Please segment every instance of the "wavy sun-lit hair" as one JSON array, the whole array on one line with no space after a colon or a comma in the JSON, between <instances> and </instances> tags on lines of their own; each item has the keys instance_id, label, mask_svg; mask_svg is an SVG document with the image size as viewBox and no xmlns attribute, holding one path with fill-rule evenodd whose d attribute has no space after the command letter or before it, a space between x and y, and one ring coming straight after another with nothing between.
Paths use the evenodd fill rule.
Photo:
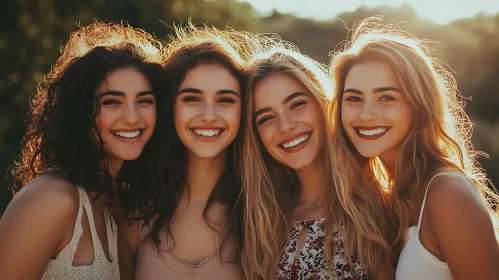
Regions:
<instances>
[{"instance_id":1,"label":"wavy sun-lit hair","mask_svg":"<svg viewBox=\"0 0 499 280\"><path fill-rule=\"evenodd\" d=\"M21 159L12 170L14 181L13 191L16 192L36 176L48 169L83 187L88 191L97 191L99 195L104 195L110 203L114 196L114 186L110 173L100 164L108 159L104 151L104 144L94 120L99 113L99 104L94 96L94 92L110 71L126 67L133 67L149 79L155 91L161 68L161 43L142 30L119 24L94 23L83 27L71 34L68 41L62 49L62 54L51 70L37 88L37 92L31 100L26 130L22 142L22 154ZM90 136L93 129L95 137Z\"/></svg>"},{"instance_id":2,"label":"wavy sun-lit hair","mask_svg":"<svg viewBox=\"0 0 499 280\"><path fill-rule=\"evenodd\" d=\"M389 246L384 240L384 220L385 214L382 193L379 189L363 189L338 179L339 173L337 167L344 164L333 156L335 148L330 135L334 128L327 115L331 101L333 89L323 66L307 56L301 54L289 44L277 44L264 47L262 53L256 55L249 64L246 114L248 117L242 125L243 132L242 151L242 188L245 199L245 248L242 259L245 276L249 279L273 279L284 248L289 238L289 228L291 217L291 212L297 198L299 183L295 171L276 161L269 155L259 137L254 119L254 91L256 84L273 73L283 73L291 76L304 85L311 93L318 103L326 123L325 140L326 183L327 211L325 223L326 240L325 259L333 260L333 235L327 233L333 233L343 226L345 239L345 251L349 258L357 248L362 258L371 270L377 268L381 258L389 253Z\"/></svg>"},{"instance_id":3,"label":"wavy sun-lit hair","mask_svg":"<svg viewBox=\"0 0 499 280\"><path fill-rule=\"evenodd\" d=\"M343 181L349 185L368 188L373 183L386 186L389 194L389 201L395 223L392 227L394 234L393 245L395 254L399 253L403 244L404 234L409 225L410 210L412 206L409 199L420 185L432 175L437 167L451 167L458 170L472 181L481 194L494 220L497 216L492 209L499 202L497 194L488 186L489 182L476 160L477 153L473 148L471 141L471 123L465 111L453 77L438 61L430 56L430 50L426 44L407 33L395 30L392 25L381 25L378 18L368 18L355 26L349 39L340 51L333 54L330 69L330 76L335 87L335 96L330 116L341 125L341 106L346 77L354 65L368 61L382 61L390 65L401 85L402 91L410 104L414 115L411 128L401 145L394 172L388 176L387 171L377 158L368 159L361 156L350 141L343 126L332 134L336 149L333 157L341 163L340 167ZM366 170L370 170L370 177L362 176Z\"/></svg>"}]
</instances>

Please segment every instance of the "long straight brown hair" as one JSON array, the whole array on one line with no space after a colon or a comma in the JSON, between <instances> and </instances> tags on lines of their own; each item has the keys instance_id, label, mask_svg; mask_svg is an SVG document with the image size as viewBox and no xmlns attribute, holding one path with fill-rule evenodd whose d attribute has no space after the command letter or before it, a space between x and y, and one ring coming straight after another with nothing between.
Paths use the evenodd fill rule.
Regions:
<instances>
[{"instance_id":1,"label":"long straight brown hair","mask_svg":"<svg viewBox=\"0 0 499 280\"><path fill-rule=\"evenodd\" d=\"M385 239L385 212L383 192L375 183L373 188L361 188L369 184L354 186L341 175L343 169L339 169L344 163L336 158L336 147L331 136L336 127L327 116L331 102L332 88L323 66L286 45L278 43L274 46L267 44L262 53L256 54L248 66L247 119L243 125L242 154L242 189L245 199L245 234L242 261L246 279L270 279L274 278L284 248L289 238L291 213L299 184L295 171L273 159L266 151L258 135L254 121L254 88L258 82L273 73L284 73L293 77L307 88L320 105L326 124L325 143L326 171L326 191L327 211L325 225L326 238L325 259L331 261L333 257L333 233L344 228L345 251L349 259L356 249L371 271L377 269L382 258L388 256L389 246ZM334 274L334 263L330 272Z\"/></svg>"}]
</instances>

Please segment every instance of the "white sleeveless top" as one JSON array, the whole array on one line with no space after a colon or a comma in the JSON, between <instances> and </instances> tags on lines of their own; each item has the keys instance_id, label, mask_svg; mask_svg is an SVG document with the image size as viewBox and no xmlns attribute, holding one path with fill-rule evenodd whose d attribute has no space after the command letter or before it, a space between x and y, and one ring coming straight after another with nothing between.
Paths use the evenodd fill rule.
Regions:
<instances>
[{"instance_id":1,"label":"white sleeveless top","mask_svg":"<svg viewBox=\"0 0 499 280\"><path fill-rule=\"evenodd\" d=\"M79 208L72 238L69 244L62 249L55 260L50 260L43 275L42 280L63 279L72 280L76 279L103 280L120 279L119 273L117 247L117 225L106 207L104 213L107 236L109 247L109 254L111 262L108 261L101 244L96 231L94 221L91 205L87 194L82 187L77 186L79 193ZM94 260L91 265L75 266L72 265L73 259L83 232L82 225L82 218L83 210L85 211L88 218L91 234L94 253Z\"/></svg>"},{"instance_id":2,"label":"white sleeveless top","mask_svg":"<svg viewBox=\"0 0 499 280\"><path fill-rule=\"evenodd\" d=\"M425 248L420 241L419 236L420 227L425 205L427 191L430 184L435 177L444 174L460 174L456 172L450 172L446 173L440 173L436 175L429 181L425 194L421 208L417 227L416 225L408 228L407 237L407 241L400 255L396 271L396 280L418 280L422 279L429 280L453 280L453 278L449 268L446 262L441 261Z\"/></svg>"}]
</instances>

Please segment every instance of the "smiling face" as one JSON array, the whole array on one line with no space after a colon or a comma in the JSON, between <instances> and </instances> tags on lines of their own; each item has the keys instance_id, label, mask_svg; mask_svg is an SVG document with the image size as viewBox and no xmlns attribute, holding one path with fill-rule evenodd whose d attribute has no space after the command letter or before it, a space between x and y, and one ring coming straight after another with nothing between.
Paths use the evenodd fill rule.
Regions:
<instances>
[{"instance_id":1,"label":"smiling face","mask_svg":"<svg viewBox=\"0 0 499 280\"><path fill-rule=\"evenodd\" d=\"M114 70L107 74L103 82L99 85L94 94L98 98L99 106L99 113L95 121L97 127L104 143L104 147L106 154L115 160L133 160L139 157L144 147L151 137L155 128L156 116L156 100L153 94L151 84L144 74L138 71L133 67L127 67Z\"/></svg>"},{"instance_id":2,"label":"smiling face","mask_svg":"<svg viewBox=\"0 0 499 280\"><path fill-rule=\"evenodd\" d=\"M342 124L350 140L362 156L369 158L379 156L386 165L393 165L397 157L400 145L408 134L412 124L413 116L412 107L406 98L392 69L387 63L377 60L360 62L353 66L346 76L341 108Z\"/></svg>"},{"instance_id":3,"label":"smiling face","mask_svg":"<svg viewBox=\"0 0 499 280\"><path fill-rule=\"evenodd\" d=\"M177 133L181 141L189 152L200 158L213 158L224 152L229 145L234 141L239 129L241 114L241 97L240 83L225 66L215 63L210 64L200 63L186 73L185 78L180 85L174 108L174 121Z\"/></svg>"},{"instance_id":4,"label":"smiling face","mask_svg":"<svg viewBox=\"0 0 499 280\"><path fill-rule=\"evenodd\" d=\"M266 149L272 157L281 163L296 170L309 166L318 159L324 143L324 135L325 123L320 105L304 85L291 76L283 73L275 73L258 82L254 89L254 121L256 125L258 134Z\"/></svg>"}]
</instances>

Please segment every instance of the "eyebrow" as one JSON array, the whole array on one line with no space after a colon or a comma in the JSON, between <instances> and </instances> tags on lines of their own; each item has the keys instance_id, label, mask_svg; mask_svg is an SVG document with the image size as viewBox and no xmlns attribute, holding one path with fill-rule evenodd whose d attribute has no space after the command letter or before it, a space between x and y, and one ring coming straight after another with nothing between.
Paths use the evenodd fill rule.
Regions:
<instances>
[{"instance_id":1,"label":"eyebrow","mask_svg":"<svg viewBox=\"0 0 499 280\"><path fill-rule=\"evenodd\" d=\"M292 94L291 94L285 98L284 99L282 102L283 105L287 103L293 99L300 96L306 96L306 94L302 92L296 92ZM254 118L256 118L261 114L271 111L271 109L270 107L266 107L259 110L254 113Z\"/></svg>"},{"instance_id":2,"label":"eyebrow","mask_svg":"<svg viewBox=\"0 0 499 280\"><path fill-rule=\"evenodd\" d=\"M394 92L402 93L400 90L394 87L380 87L378 88L374 88L373 91L375 93L380 93L388 91L396 91ZM346 88L343 93L347 93L348 92L350 93L362 95L363 93L363 92L357 89L350 88Z\"/></svg>"},{"instance_id":3,"label":"eyebrow","mask_svg":"<svg viewBox=\"0 0 499 280\"><path fill-rule=\"evenodd\" d=\"M119 97L124 97L127 95L123 92L119 91L107 91L100 94L99 94L97 98L99 99L102 97L109 95ZM153 95L155 94L151 91L142 91L137 93L136 97L140 97L148 95Z\"/></svg>"},{"instance_id":4,"label":"eyebrow","mask_svg":"<svg viewBox=\"0 0 499 280\"><path fill-rule=\"evenodd\" d=\"M179 95L183 93L202 94L203 94L203 91L199 89L193 88L184 88L178 92ZM240 97L238 93L235 91L227 89L223 89L216 92L216 95L222 95L229 94L234 95L239 98Z\"/></svg>"}]
</instances>

